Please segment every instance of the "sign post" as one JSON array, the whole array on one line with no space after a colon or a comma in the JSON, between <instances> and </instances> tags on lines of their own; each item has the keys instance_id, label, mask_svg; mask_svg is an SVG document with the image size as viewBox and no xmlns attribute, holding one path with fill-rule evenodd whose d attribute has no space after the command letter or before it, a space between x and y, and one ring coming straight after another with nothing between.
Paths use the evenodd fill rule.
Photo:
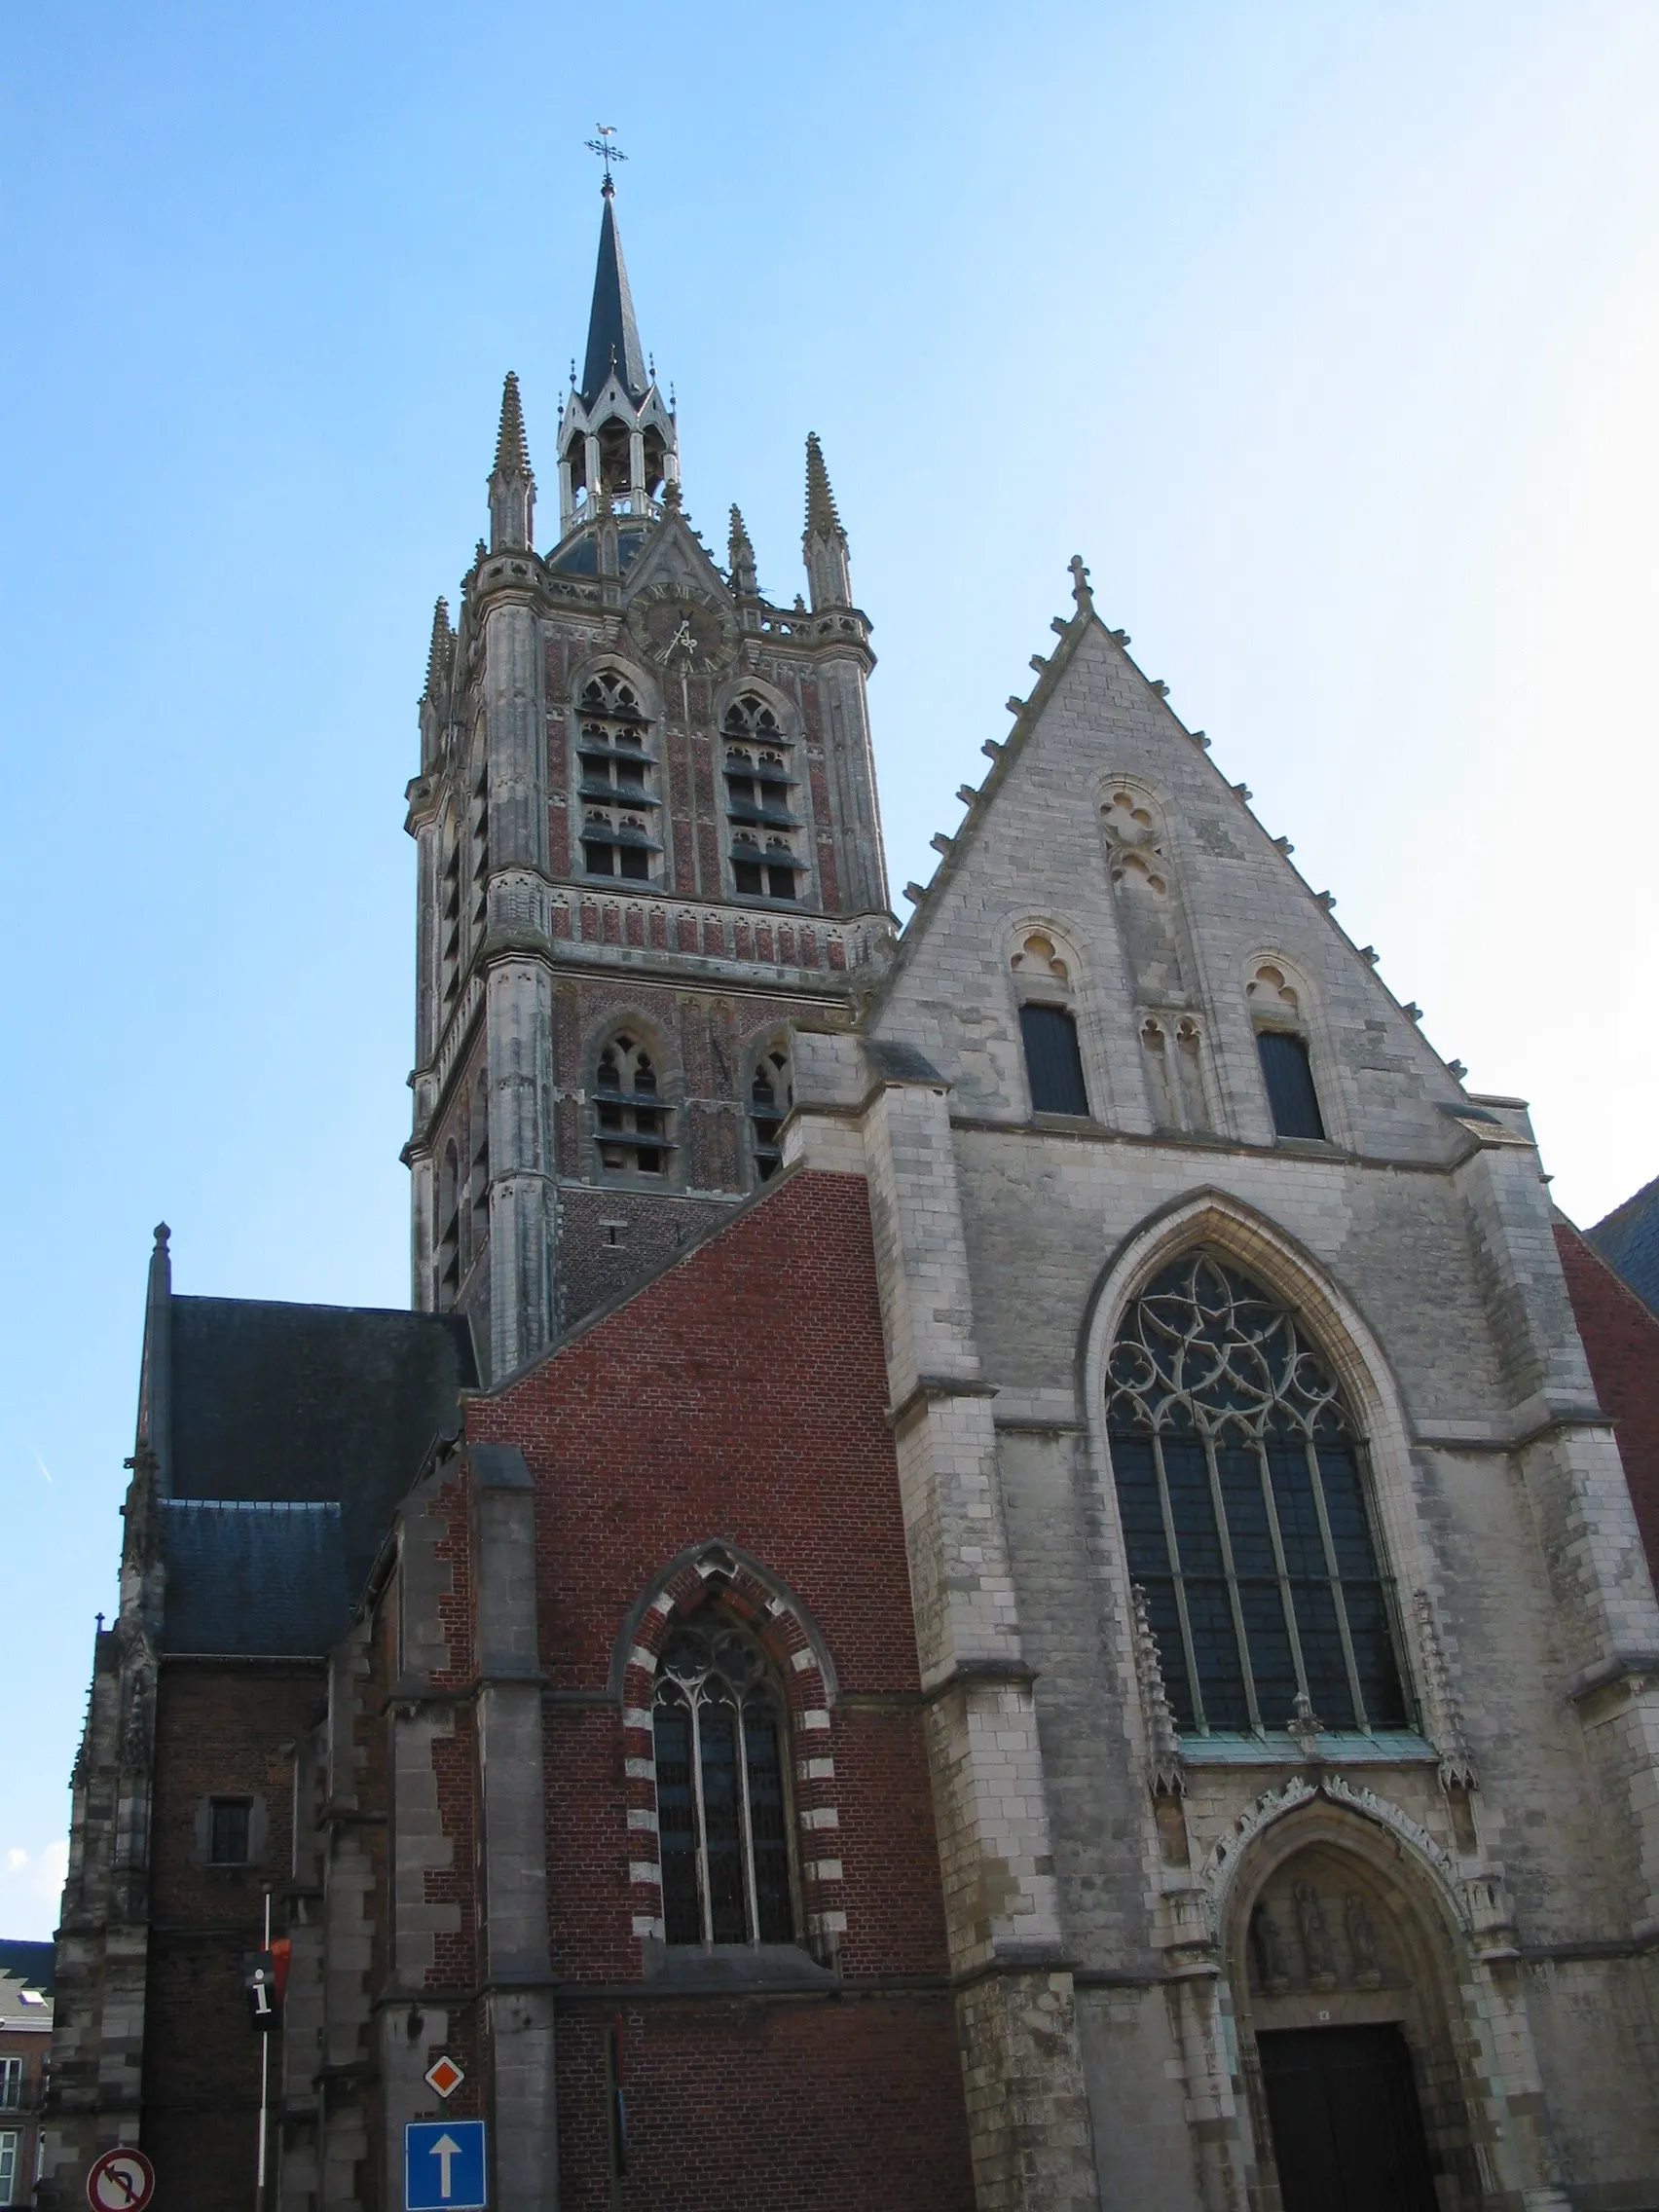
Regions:
<instances>
[{"instance_id":1,"label":"sign post","mask_svg":"<svg viewBox=\"0 0 1659 2212\"><path fill-rule=\"evenodd\" d=\"M448 2120L405 2124L405 2212L485 2212L487 2197L486 2123L481 2120Z\"/></svg>"},{"instance_id":2,"label":"sign post","mask_svg":"<svg viewBox=\"0 0 1659 2212\"><path fill-rule=\"evenodd\" d=\"M87 2178L87 2196L92 2212L145 2212L155 2192L155 2170L145 2154L134 2147L122 2146L103 2152L92 2163Z\"/></svg>"}]
</instances>

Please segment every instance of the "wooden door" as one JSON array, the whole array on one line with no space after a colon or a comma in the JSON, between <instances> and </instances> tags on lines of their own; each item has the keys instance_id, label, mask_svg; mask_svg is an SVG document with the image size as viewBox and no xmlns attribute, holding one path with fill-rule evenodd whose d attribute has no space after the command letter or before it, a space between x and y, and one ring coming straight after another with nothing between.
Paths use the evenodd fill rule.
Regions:
<instances>
[{"instance_id":1,"label":"wooden door","mask_svg":"<svg viewBox=\"0 0 1659 2212\"><path fill-rule=\"evenodd\" d=\"M1409 2048L1397 2025L1264 2032L1257 2037L1284 2212L1438 2212Z\"/></svg>"}]
</instances>

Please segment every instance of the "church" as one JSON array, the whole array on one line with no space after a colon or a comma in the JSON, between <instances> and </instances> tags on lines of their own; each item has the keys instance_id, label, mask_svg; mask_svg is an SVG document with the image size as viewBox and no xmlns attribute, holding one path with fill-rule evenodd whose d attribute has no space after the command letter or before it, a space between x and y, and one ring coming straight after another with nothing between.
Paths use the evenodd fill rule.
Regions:
<instances>
[{"instance_id":1,"label":"church","mask_svg":"<svg viewBox=\"0 0 1659 2212\"><path fill-rule=\"evenodd\" d=\"M1097 609L1080 558L1033 680L902 930L890 910L866 686L874 660L824 451L805 440L804 592L771 604L735 506L721 562L689 519L676 416L641 345L608 169L586 353L560 409L545 544L518 384L506 378L481 538L452 615L436 604L406 825L418 847L411 1309L383 1311L179 1295L165 1227L152 1255L118 1616L98 1628L74 1795L40 2202L71 2212L100 2150L141 2146L164 2212L380 2212L461 2198L504 2212L1631 2212L1659 2205L1659 1430L1619 1408L1658 1402L1659 1321L1552 1206L1523 1101L1469 1092L1335 918ZM410 2126L484 2122L483 2191L421 2194ZM250 2024L249 1957L275 1962L276 2025Z\"/></svg>"}]
</instances>

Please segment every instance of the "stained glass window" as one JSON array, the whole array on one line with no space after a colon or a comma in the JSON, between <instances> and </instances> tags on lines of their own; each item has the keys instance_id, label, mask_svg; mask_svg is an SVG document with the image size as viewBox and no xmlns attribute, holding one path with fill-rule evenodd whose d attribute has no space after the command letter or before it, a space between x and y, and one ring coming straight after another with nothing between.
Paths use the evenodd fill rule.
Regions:
<instances>
[{"instance_id":1,"label":"stained glass window","mask_svg":"<svg viewBox=\"0 0 1659 2212\"><path fill-rule=\"evenodd\" d=\"M781 1705L762 1656L748 1637L724 1620L711 1627L688 1625L677 1630L662 1658L653 1713L665 1939L672 1944L787 1942L794 1938Z\"/></svg>"},{"instance_id":2,"label":"stained glass window","mask_svg":"<svg viewBox=\"0 0 1659 2212\"><path fill-rule=\"evenodd\" d=\"M1164 1269L1127 1311L1110 1358L1107 1390L1108 1432L1131 1579L1143 1589L1177 1726L1195 1733L1280 1731L1292 1721L1300 1695L1326 1730L1398 1729L1410 1725L1398 1661L1391 1591L1381 1570L1366 1492L1363 1449L1335 1381L1290 1312L1213 1251L1198 1248Z\"/></svg>"}]
</instances>

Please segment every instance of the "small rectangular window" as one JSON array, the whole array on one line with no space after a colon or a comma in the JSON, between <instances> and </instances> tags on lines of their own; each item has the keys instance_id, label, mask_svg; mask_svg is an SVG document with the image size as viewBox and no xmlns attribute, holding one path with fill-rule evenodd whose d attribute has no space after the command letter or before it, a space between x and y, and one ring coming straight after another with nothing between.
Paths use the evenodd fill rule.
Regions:
<instances>
[{"instance_id":1,"label":"small rectangular window","mask_svg":"<svg viewBox=\"0 0 1659 2212\"><path fill-rule=\"evenodd\" d=\"M19 2135L17 2131L0 2132L0 2205L12 2205L17 2192Z\"/></svg>"},{"instance_id":2,"label":"small rectangular window","mask_svg":"<svg viewBox=\"0 0 1659 2212\"><path fill-rule=\"evenodd\" d=\"M242 1864L248 1862L251 1805L246 1799L213 1799L210 1804L209 1834L209 1862L216 1865Z\"/></svg>"},{"instance_id":3,"label":"small rectangular window","mask_svg":"<svg viewBox=\"0 0 1659 2212\"><path fill-rule=\"evenodd\" d=\"M0 2110L16 2111L23 2107L24 2062L20 2056L7 2056L0 2059Z\"/></svg>"},{"instance_id":4,"label":"small rectangular window","mask_svg":"<svg viewBox=\"0 0 1659 2212\"><path fill-rule=\"evenodd\" d=\"M1286 1031L1263 1030L1257 1033L1258 1051L1271 1106L1275 1133L1281 1137L1324 1139L1326 1134L1313 1083L1307 1045L1302 1037Z\"/></svg>"},{"instance_id":5,"label":"small rectangular window","mask_svg":"<svg viewBox=\"0 0 1659 2212\"><path fill-rule=\"evenodd\" d=\"M1024 1004L1020 1009L1020 1021L1033 1111L1087 1117L1089 1111L1074 1016L1064 1008Z\"/></svg>"}]
</instances>

